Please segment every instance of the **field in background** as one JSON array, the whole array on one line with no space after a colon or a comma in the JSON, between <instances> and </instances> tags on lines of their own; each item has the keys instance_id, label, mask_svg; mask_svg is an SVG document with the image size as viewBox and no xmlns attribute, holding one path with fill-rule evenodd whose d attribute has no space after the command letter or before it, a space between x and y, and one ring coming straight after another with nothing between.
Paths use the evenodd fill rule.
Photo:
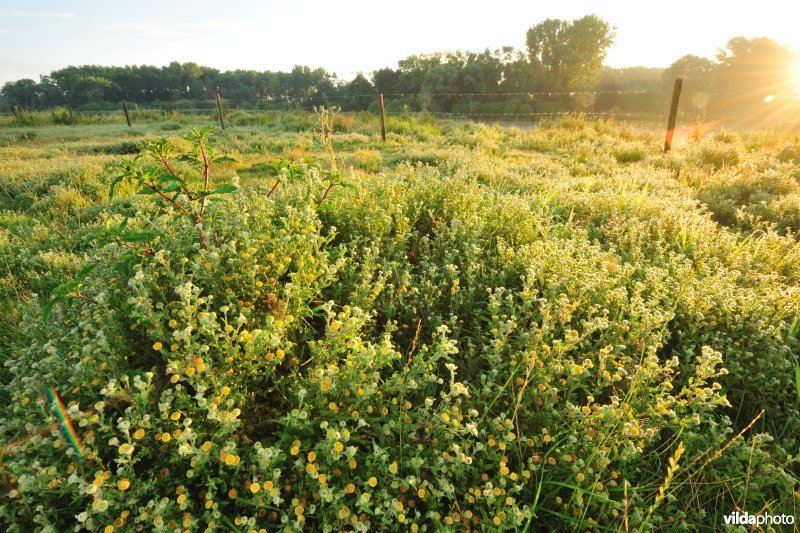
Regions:
<instances>
[{"instance_id":1,"label":"field in background","mask_svg":"<svg viewBox=\"0 0 800 533\"><path fill-rule=\"evenodd\" d=\"M185 149L184 132L209 120L179 116L126 127L120 117L71 126L0 127L0 363L1 402L12 407L0 416L0 442L9 442L53 421L37 387L50 383L84 411L103 398L116 409L81 427L96 433L95 457L76 462L55 433L2 455L12 492L0 495L0 523L11 529L72 524L78 514L92 530L117 522L153 526L222 524L247 530L280 525L394 529L402 522L431 530L442 526L620 529L676 526L718 528L728 512L797 514L800 379L794 384L800 345L800 142L775 132L686 131L667 155L660 132L574 115L544 121L532 130L405 116L389 116L384 144L374 114L341 115L334 123L333 150L348 187L334 188L317 209L324 187L305 163L329 167L312 114L233 115L228 130L214 132L214 149L236 159L215 169L215 184L237 177L242 190L209 212L240 241L240 248L222 247L213 261L213 276L186 270L184 278L162 279L157 265L137 259L154 286L123 283L110 267L115 252L86 238L125 212L136 225L163 224L175 245L155 241L167 254L206 257L182 237L151 197L135 196L129 188L109 203L113 166L163 136ZM272 335L267 353L284 358L266 369L213 360L203 378L171 367L179 354L196 355L194 344L167 349L174 322L201 319L153 314L140 322L73 301L43 326L42 307L53 290L73 280L88 260L102 264L86 290L95 297L112 286L173 306L179 281L191 281L246 314ZM214 422L186 390L200 385L210 398L231 395L226 409L244 413L235 425ZM150 371L151 406L113 398L108 380L138 379ZM262 265L271 265L277 251L295 259L279 266L269 291L255 288ZM270 192L277 178L267 168L279 160L297 165L297 178ZM194 420L197 439L176 434L172 410ZM275 327L276 302L291 302L295 321ZM135 443L141 463L119 458L126 440ZM233 372L257 368L267 383ZM100 471L102 496L86 490ZM224 349L255 354L244 342ZM132 440L135 426L148 433L144 441ZM101 337L111 345L91 355ZM259 493L269 483L279 495Z\"/></svg>"}]
</instances>

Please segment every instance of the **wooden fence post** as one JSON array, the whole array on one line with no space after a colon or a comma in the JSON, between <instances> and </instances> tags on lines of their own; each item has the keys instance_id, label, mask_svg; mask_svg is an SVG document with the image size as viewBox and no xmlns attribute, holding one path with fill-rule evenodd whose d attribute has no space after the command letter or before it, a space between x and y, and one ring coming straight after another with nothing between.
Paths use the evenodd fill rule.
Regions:
<instances>
[{"instance_id":1,"label":"wooden fence post","mask_svg":"<svg viewBox=\"0 0 800 533\"><path fill-rule=\"evenodd\" d=\"M381 126L381 133L382 141L385 142L386 140L385 114L384 101L384 95L381 93L379 96L380 124Z\"/></svg>"},{"instance_id":2,"label":"wooden fence post","mask_svg":"<svg viewBox=\"0 0 800 533\"><path fill-rule=\"evenodd\" d=\"M15 116L16 118L17 123L19 124L21 120L21 117L19 109L17 105L13 104L12 106L11 104L11 110Z\"/></svg>"},{"instance_id":3,"label":"wooden fence post","mask_svg":"<svg viewBox=\"0 0 800 533\"><path fill-rule=\"evenodd\" d=\"M129 112L126 100L122 100L122 105L125 117L128 127L131 127L131 122L129 114Z\"/></svg>"},{"instance_id":4,"label":"wooden fence post","mask_svg":"<svg viewBox=\"0 0 800 533\"><path fill-rule=\"evenodd\" d=\"M225 126L222 108L221 102L221 98L220 93L218 87L215 92L217 106L218 108L219 119L221 126L222 130L225 130Z\"/></svg>"},{"instance_id":5,"label":"wooden fence post","mask_svg":"<svg viewBox=\"0 0 800 533\"><path fill-rule=\"evenodd\" d=\"M72 107L70 103L68 103L67 106L68 111L70 119L70 125L74 125L75 123L75 119Z\"/></svg>"},{"instance_id":6,"label":"wooden fence post","mask_svg":"<svg viewBox=\"0 0 800 533\"><path fill-rule=\"evenodd\" d=\"M678 78L675 80L672 98L664 147L664 151L667 152L671 150L678 108L683 82L683 78Z\"/></svg>"}]
</instances>

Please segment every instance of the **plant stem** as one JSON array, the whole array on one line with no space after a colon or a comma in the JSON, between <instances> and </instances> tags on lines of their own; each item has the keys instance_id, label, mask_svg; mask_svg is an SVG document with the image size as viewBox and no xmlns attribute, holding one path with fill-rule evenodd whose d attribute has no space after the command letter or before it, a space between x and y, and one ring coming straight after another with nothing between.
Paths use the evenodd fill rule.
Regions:
<instances>
[{"instance_id":1,"label":"plant stem","mask_svg":"<svg viewBox=\"0 0 800 533\"><path fill-rule=\"evenodd\" d=\"M280 180L278 179L272 187L266 196L268 198L270 197L280 184Z\"/></svg>"},{"instance_id":2,"label":"plant stem","mask_svg":"<svg viewBox=\"0 0 800 533\"><path fill-rule=\"evenodd\" d=\"M182 212L188 216L193 216L185 207L174 200L170 198L160 190L154 185L149 183L145 183L145 185L155 192L164 199L171 203L176 207Z\"/></svg>"},{"instance_id":3,"label":"plant stem","mask_svg":"<svg viewBox=\"0 0 800 533\"><path fill-rule=\"evenodd\" d=\"M198 216L202 217L206 203L206 198L205 194L208 189L210 175L209 170L210 165L207 159L206 153L202 145L202 140L198 144L199 149L202 157L204 170L204 177L203 192L204 194L201 200L200 215Z\"/></svg>"},{"instance_id":4,"label":"plant stem","mask_svg":"<svg viewBox=\"0 0 800 533\"><path fill-rule=\"evenodd\" d=\"M325 200L329 192L333 186L333 182L331 182L326 189L323 194L317 205L317 208L319 208Z\"/></svg>"},{"instance_id":5,"label":"plant stem","mask_svg":"<svg viewBox=\"0 0 800 533\"><path fill-rule=\"evenodd\" d=\"M80 292L78 292L74 295L78 298L93 304L100 306L103 306L99 302L89 297L84 295ZM119 309L112 305L109 304L104 306L110 310L121 312Z\"/></svg>"}]
</instances>

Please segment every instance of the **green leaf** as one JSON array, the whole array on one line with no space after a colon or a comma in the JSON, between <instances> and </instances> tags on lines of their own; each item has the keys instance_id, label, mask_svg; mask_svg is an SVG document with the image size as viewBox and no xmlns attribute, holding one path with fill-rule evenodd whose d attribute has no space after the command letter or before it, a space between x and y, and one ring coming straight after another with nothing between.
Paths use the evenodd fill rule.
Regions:
<instances>
[{"instance_id":1,"label":"green leaf","mask_svg":"<svg viewBox=\"0 0 800 533\"><path fill-rule=\"evenodd\" d=\"M121 239L127 242L149 242L155 238L155 233L151 232L144 232L128 231L121 236Z\"/></svg>"},{"instance_id":2,"label":"green leaf","mask_svg":"<svg viewBox=\"0 0 800 533\"><path fill-rule=\"evenodd\" d=\"M210 194L227 194L235 192L239 190L239 188L233 185L228 184L226 185L221 185L212 190Z\"/></svg>"},{"instance_id":3,"label":"green leaf","mask_svg":"<svg viewBox=\"0 0 800 533\"><path fill-rule=\"evenodd\" d=\"M86 266L76 275L75 281L81 281L86 278L86 277L96 266L96 264L90 264Z\"/></svg>"},{"instance_id":4,"label":"green leaf","mask_svg":"<svg viewBox=\"0 0 800 533\"><path fill-rule=\"evenodd\" d=\"M171 192L180 192L182 189L180 185L174 181L170 181L161 187L161 191L166 193Z\"/></svg>"},{"instance_id":5,"label":"green leaf","mask_svg":"<svg viewBox=\"0 0 800 533\"><path fill-rule=\"evenodd\" d=\"M46 325L49 321L49 318L54 307L59 303L69 296L70 292L79 287L81 283L91 271L95 268L96 264L89 264L79 271L75 278L68 283L57 288L53 291L54 297L43 307L43 320Z\"/></svg>"},{"instance_id":6,"label":"green leaf","mask_svg":"<svg viewBox=\"0 0 800 533\"><path fill-rule=\"evenodd\" d=\"M797 364L795 368L795 379L796 391L798 396L798 400L800 400L800 364Z\"/></svg>"},{"instance_id":7,"label":"green leaf","mask_svg":"<svg viewBox=\"0 0 800 533\"><path fill-rule=\"evenodd\" d=\"M213 159L213 162L221 163L222 162L237 162L237 160L229 156L218 156Z\"/></svg>"}]
</instances>

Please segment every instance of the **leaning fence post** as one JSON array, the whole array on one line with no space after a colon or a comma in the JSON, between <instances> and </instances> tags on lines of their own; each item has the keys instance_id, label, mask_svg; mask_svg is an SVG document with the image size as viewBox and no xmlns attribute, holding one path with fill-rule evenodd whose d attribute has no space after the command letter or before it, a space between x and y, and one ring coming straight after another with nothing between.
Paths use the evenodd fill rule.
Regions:
<instances>
[{"instance_id":1,"label":"leaning fence post","mask_svg":"<svg viewBox=\"0 0 800 533\"><path fill-rule=\"evenodd\" d=\"M675 81L672 98L664 147L664 151L667 152L671 150L678 108L679 101L682 89L683 78L677 78Z\"/></svg>"},{"instance_id":2,"label":"leaning fence post","mask_svg":"<svg viewBox=\"0 0 800 533\"><path fill-rule=\"evenodd\" d=\"M225 126L222 108L221 102L221 98L220 93L218 87L215 92L217 106L218 108L219 119L221 126L222 130L225 130Z\"/></svg>"},{"instance_id":3,"label":"leaning fence post","mask_svg":"<svg viewBox=\"0 0 800 533\"><path fill-rule=\"evenodd\" d=\"M11 106L11 110L15 116L16 118L17 123L19 124L21 120L21 117L19 109L17 105L16 104L12 104Z\"/></svg>"},{"instance_id":4,"label":"leaning fence post","mask_svg":"<svg viewBox=\"0 0 800 533\"><path fill-rule=\"evenodd\" d=\"M122 100L122 105L125 117L128 127L131 127L131 122L130 118L127 104L126 100Z\"/></svg>"},{"instance_id":5,"label":"leaning fence post","mask_svg":"<svg viewBox=\"0 0 800 533\"><path fill-rule=\"evenodd\" d=\"M385 116L384 101L384 96L381 92L379 95L379 105L380 117L381 133L382 141L385 142L386 140Z\"/></svg>"},{"instance_id":6,"label":"leaning fence post","mask_svg":"<svg viewBox=\"0 0 800 533\"><path fill-rule=\"evenodd\" d=\"M70 125L74 125L75 123L75 119L71 103L67 103L67 108L69 115L70 121Z\"/></svg>"}]
</instances>

